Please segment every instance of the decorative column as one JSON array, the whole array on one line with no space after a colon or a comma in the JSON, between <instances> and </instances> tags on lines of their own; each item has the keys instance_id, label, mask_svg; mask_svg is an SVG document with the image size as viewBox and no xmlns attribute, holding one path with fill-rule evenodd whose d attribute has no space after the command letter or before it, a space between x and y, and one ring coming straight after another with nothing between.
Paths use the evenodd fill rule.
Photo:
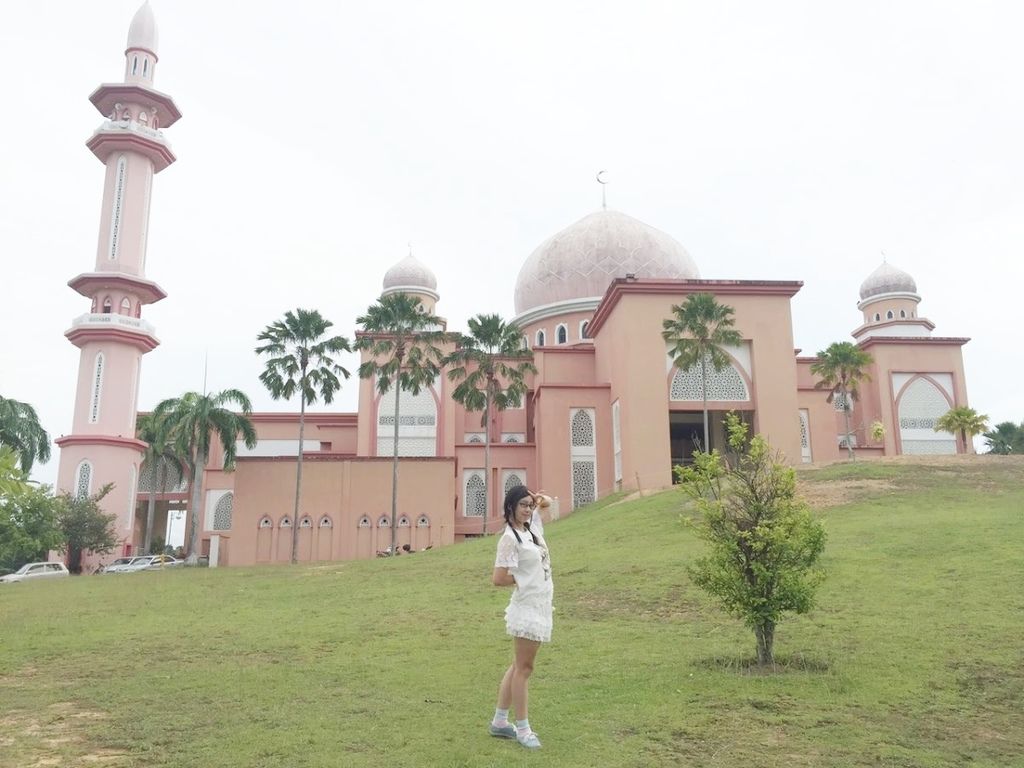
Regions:
<instances>
[{"instance_id":1,"label":"decorative column","mask_svg":"<svg viewBox=\"0 0 1024 768\"><path fill-rule=\"evenodd\" d=\"M147 445L135 437L137 398L142 355L159 345L153 326L142 318L142 307L165 298L164 289L144 276L152 178L176 160L161 130L174 124L181 116L171 97L152 88L157 58L157 31L152 11L147 1L134 16L128 33L124 82L99 86L89 99L106 119L85 144L106 167L97 252L93 271L77 275L68 284L91 303L88 312L74 319L65 336L81 351L72 432L56 440L61 449L57 488L78 495L91 495L110 482L115 486L102 503L106 513L116 515L115 529L122 542L121 554L128 554L138 544L135 529L135 503L142 454ZM83 566L92 566L99 558L83 556Z\"/></svg>"}]
</instances>

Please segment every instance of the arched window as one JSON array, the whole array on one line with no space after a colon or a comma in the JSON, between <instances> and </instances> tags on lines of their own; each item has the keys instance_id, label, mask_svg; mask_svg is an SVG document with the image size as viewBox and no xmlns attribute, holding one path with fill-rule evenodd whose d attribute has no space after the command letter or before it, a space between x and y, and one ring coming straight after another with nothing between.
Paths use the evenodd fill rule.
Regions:
<instances>
[{"instance_id":1,"label":"arched window","mask_svg":"<svg viewBox=\"0 0 1024 768\"><path fill-rule=\"evenodd\" d=\"M89 494L91 486L92 469L91 464L88 460L83 460L79 465L77 470L76 495L77 498L86 498Z\"/></svg>"},{"instance_id":2,"label":"arched window","mask_svg":"<svg viewBox=\"0 0 1024 768\"><path fill-rule=\"evenodd\" d=\"M121 302L120 307L120 314L127 316L131 314L131 304L130 300L126 297L124 297Z\"/></svg>"},{"instance_id":3,"label":"arched window","mask_svg":"<svg viewBox=\"0 0 1024 768\"><path fill-rule=\"evenodd\" d=\"M134 58L133 56L132 71L132 75L135 75L137 72L138 57L136 55Z\"/></svg>"},{"instance_id":4,"label":"arched window","mask_svg":"<svg viewBox=\"0 0 1024 768\"><path fill-rule=\"evenodd\" d=\"M595 445L594 428L593 421L586 409L580 409L572 416L570 428L572 445L579 447Z\"/></svg>"},{"instance_id":5,"label":"arched window","mask_svg":"<svg viewBox=\"0 0 1024 768\"><path fill-rule=\"evenodd\" d=\"M230 492L223 495L217 502L214 510L213 521L213 530L230 530L232 526L233 500L233 493Z\"/></svg>"},{"instance_id":6,"label":"arched window","mask_svg":"<svg viewBox=\"0 0 1024 768\"><path fill-rule=\"evenodd\" d=\"M568 340L567 326L564 324L559 324L556 329L556 342L559 344L566 344Z\"/></svg>"},{"instance_id":7,"label":"arched window","mask_svg":"<svg viewBox=\"0 0 1024 768\"><path fill-rule=\"evenodd\" d=\"M589 325L589 321L585 320L580 322L579 329L579 338L582 340L587 339L587 333Z\"/></svg>"},{"instance_id":8,"label":"arched window","mask_svg":"<svg viewBox=\"0 0 1024 768\"><path fill-rule=\"evenodd\" d=\"M891 319L890 320L894 318L894 314L892 310L888 310L886 314L887 319Z\"/></svg>"},{"instance_id":9,"label":"arched window","mask_svg":"<svg viewBox=\"0 0 1024 768\"><path fill-rule=\"evenodd\" d=\"M265 516L259 521L258 528L261 529L268 529L272 528L272 521L269 516Z\"/></svg>"},{"instance_id":10,"label":"arched window","mask_svg":"<svg viewBox=\"0 0 1024 768\"><path fill-rule=\"evenodd\" d=\"M535 346L540 347L545 346L546 338L545 330L541 329L536 332L535 342Z\"/></svg>"},{"instance_id":11,"label":"arched window","mask_svg":"<svg viewBox=\"0 0 1024 768\"><path fill-rule=\"evenodd\" d=\"M300 519L299 524L299 529L312 529L312 521L309 516L305 516Z\"/></svg>"},{"instance_id":12,"label":"arched window","mask_svg":"<svg viewBox=\"0 0 1024 768\"><path fill-rule=\"evenodd\" d=\"M358 522L357 527L362 528L367 528L371 527L371 522L368 516L362 516Z\"/></svg>"},{"instance_id":13,"label":"arched window","mask_svg":"<svg viewBox=\"0 0 1024 768\"><path fill-rule=\"evenodd\" d=\"M464 516L484 516L486 509L486 490L482 471L474 471L469 473L466 479L464 489Z\"/></svg>"},{"instance_id":14,"label":"arched window","mask_svg":"<svg viewBox=\"0 0 1024 768\"><path fill-rule=\"evenodd\" d=\"M383 516L378 519L378 528L390 528L390 521L388 517Z\"/></svg>"},{"instance_id":15,"label":"arched window","mask_svg":"<svg viewBox=\"0 0 1024 768\"><path fill-rule=\"evenodd\" d=\"M874 319L876 322L880 321L881 317L880 313L877 313L877 311L874 315Z\"/></svg>"},{"instance_id":16,"label":"arched window","mask_svg":"<svg viewBox=\"0 0 1024 768\"><path fill-rule=\"evenodd\" d=\"M148 59L144 59L143 64L143 78L147 77L148 67Z\"/></svg>"},{"instance_id":17,"label":"arched window","mask_svg":"<svg viewBox=\"0 0 1024 768\"><path fill-rule=\"evenodd\" d=\"M403 515L398 519L397 526L400 528L407 528L411 526L410 520L407 516Z\"/></svg>"},{"instance_id":18,"label":"arched window","mask_svg":"<svg viewBox=\"0 0 1024 768\"><path fill-rule=\"evenodd\" d=\"M528 338L525 334L522 338L522 349L525 350L529 349L529 340Z\"/></svg>"},{"instance_id":19,"label":"arched window","mask_svg":"<svg viewBox=\"0 0 1024 768\"><path fill-rule=\"evenodd\" d=\"M417 528L426 528L430 526L429 518L425 515L420 515L417 520L416 525Z\"/></svg>"},{"instance_id":20,"label":"arched window","mask_svg":"<svg viewBox=\"0 0 1024 768\"><path fill-rule=\"evenodd\" d=\"M901 309L900 312L900 317L901 319L906 318L906 311Z\"/></svg>"},{"instance_id":21,"label":"arched window","mask_svg":"<svg viewBox=\"0 0 1024 768\"><path fill-rule=\"evenodd\" d=\"M293 523L291 517L285 515L281 520L279 527L282 529L290 529Z\"/></svg>"},{"instance_id":22,"label":"arched window","mask_svg":"<svg viewBox=\"0 0 1024 768\"><path fill-rule=\"evenodd\" d=\"M333 527L331 519L327 516L323 516L319 523L319 528L324 529L324 528L329 529Z\"/></svg>"},{"instance_id":23,"label":"arched window","mask_svg":"<svg viewBox=\"0 0 1024 768\"><path fill-rule=\"evenodd\" d=\"M103 314L108 314L112 312L112 300L110 296L104 298L102 310Z\"/></svg>"}]
</instances>

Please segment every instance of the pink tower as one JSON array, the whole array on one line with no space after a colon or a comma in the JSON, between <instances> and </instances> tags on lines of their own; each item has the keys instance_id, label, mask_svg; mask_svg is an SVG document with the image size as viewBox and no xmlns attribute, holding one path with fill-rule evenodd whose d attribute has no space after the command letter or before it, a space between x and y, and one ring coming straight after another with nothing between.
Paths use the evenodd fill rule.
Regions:
<instances>
[{"instance_id":1,"label":"pink tower","mask_svg":"<svg viewBox=\"0 0 1024 768\"><path fill-rule=\"evenodd\" d=\"M85 144L106 167L95 269L69 280L69 286L91 301L90 311L74 319L65 336L81 350L72 433L55 440L61 449L57 488L79 495L93 494L108 482L116 485L103 502L107 514L116 514L115 527L125 553L130 553L134 538L135 504L141 457L146 445L135 438L138 387L142 355L159 345L153 326L142 319L142 306L161 300L167 295L160 286L144 277L152 177L176 160L160 129L173 125L181 116L171 97L152 88L157 58L157 28L148 1L135 14L128 33L124 82L98 86L89 99L106 119Z\"/></svg>"}]
</instances>

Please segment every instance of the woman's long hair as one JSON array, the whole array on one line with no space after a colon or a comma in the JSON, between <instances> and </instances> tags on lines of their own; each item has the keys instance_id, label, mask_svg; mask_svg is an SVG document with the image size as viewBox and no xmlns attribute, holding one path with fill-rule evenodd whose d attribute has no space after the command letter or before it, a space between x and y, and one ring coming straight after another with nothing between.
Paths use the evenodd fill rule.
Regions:
<instances>
[{"instance_id":1,"label":"woman's long hair","mask_svg":"<svg viewBox=\"0 0 1024 768\"><path fill-rule=\"evenodd\" d=\"M515 513L519 503L522 499L527 497L534 498L531 493L524 485L516 485L509 489L505 496L503 507L504 519L520 544L522 540L515 526ZM535 534L530 529L528 521L525 526L531 537L535 545L541 546Z\"/></svg>"}]
</instances>

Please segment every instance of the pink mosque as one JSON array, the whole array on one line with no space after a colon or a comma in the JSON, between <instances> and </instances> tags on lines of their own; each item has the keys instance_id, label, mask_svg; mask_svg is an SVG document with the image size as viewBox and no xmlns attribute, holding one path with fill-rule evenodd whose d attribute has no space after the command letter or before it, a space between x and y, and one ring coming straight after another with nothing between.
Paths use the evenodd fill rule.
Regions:
<instances>
[{"instance_id":1,"label":"pink mosque","mask_svg":"<svg viewBox=\"0 0 1024 768\"><path fill-rule=\"evenodd\" d=\"M732 307L744 341L729 351L730 366L712 375L708 390L712 448L724 443L723 414L737 410L794 464L840 460L846 453L843 407L849 407L857 457L970 452L953 434L934 431L935 421L950 408L968 404L961 350L968 338L932 336L935 325L917 312L920 300L913 277L884 262L859 286L862 323L851 336L874 360L858 401L829 403L809 370L814 359L794 347L791 302L802 282L702 279L694 260L673 237L621 212L602 208L550 236L525 259L514 291L516 318L537 369L521 407L496 413L484 429L479 412L468 412L451 398L452 385L444 375L418 395L402 393L398 449L400 458L398 542L416 549L449 544L483 533L487 494L492 512L485 531L498 531L503 492L516 483L544 489L554 497L550 515L556 518L612 492L659 489L672 484L672 466L687 460L702 429L701 382L696 370L675 369L660 334L662 322L689 294L706 291ZM158 346L154 327L142 318L142 306L164 299L167 294L144 274L152 177L176 161L163 132L182 116L171 97L153 88L158 46L155 20L147 2L136 14L129 28L123 83L100 85L89 98L104 120L86 144L106 169L95 266L68 283L91 304L64 335L81 350L72 432L60 438L59 489L87 495L110 481L116 486L103 502L115 522L122 549L101 559L140 551L149 495L157 495L156 533L165 529L169 510L185 509L186 486L156 492L152 468L141 465L145 444L136 438L137 394L143 355ZM288 562L294 525L299 527L299 559L313 561L370 558L390 544L391 470L394 391L381 398L369 380L360 380L357 412L307 414L300 515L293 519L298 413L258 413L251 416L260 441L251 451L240 444L235 472L223 472L221 448L215 450L202 482L201 542L212 566ZM440 299L437 278L411 254L383 274L382 295L399 292L417 296L433 312ZM485 477L484 442L491 444L491 476Z\"/></svg>"}]
</instances>

